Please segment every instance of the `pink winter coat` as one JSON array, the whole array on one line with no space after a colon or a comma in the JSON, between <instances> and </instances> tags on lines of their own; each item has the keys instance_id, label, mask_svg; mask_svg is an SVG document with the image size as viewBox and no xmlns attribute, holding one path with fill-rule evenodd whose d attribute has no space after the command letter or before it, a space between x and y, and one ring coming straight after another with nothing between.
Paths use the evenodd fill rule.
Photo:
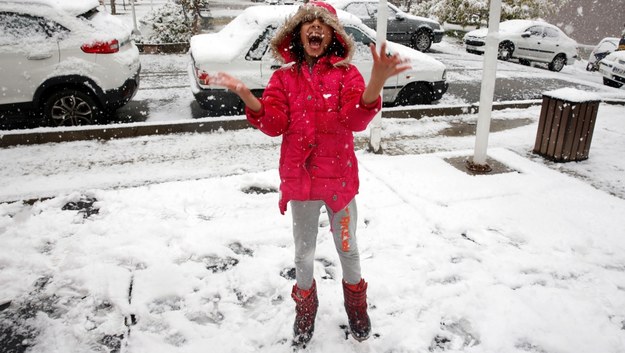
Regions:
<instances>
[{"instance_id":1,"label":"pink winter coat","mask_svg":"<svg viewBox=\"0 0 625 353\"><path fill-rule=\"evenodd\" d=\"M334 37L345 47L344 56L327 55L319 59L310 70L306 64L293 63L275 71L261 98L262 108L259 112L246 111L248 121L269 136L282 136L279 172L281 178L279 208L283 215L290 200L323 200L335 213L346 207L358 192L359 185L357 160L354 151L353 131L363 131L381 107L381 98L366 107L360 100L365 87L362 76L355 66L348 63L353 49L353 42L345 33L335 17L328 17L323 21L335 28ZM291 39L295 35L292 31L306 14L305 7L290 19L272 42L274 52L280 53L284 62L291 62L295 54L283 48L291 48ZM322 16L333 16L324 9Z\"/></svg>"}]
</instances>

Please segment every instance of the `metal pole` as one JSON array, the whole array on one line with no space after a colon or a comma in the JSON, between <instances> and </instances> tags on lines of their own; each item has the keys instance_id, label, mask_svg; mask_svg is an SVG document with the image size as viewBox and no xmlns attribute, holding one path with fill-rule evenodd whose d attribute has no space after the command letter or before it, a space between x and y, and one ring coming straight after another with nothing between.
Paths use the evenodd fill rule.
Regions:
<instances>
[{"instance_id":1,"label":"metal pole","mask_svg":"<svg viewBox=\"0 0 625 353\"><path fill-rule=\"evenodd\" d=\"M381 52L381 46L384 41L386 41L388 14L387 0L380 0L379 3L377 17L377 26L376 30L377 34L376 41L376 49L379 55L386 55ZM381 109L376 115L370 125L370 137L369 146L370 150L377 154L382 153L381 146L381 126L380 128L382 117ZM383 98L383 89L381 94Z\"/></svg>"},{"instance_id":2,"label":"metal pole","mask_svg":"<svg viewBox=\"0 0 625 353\"><path fill-rule=\"evenodd\" d=\"M135 0L131 0L131 4L133 23L133 34L138 35L140 34L140 31L138 30L136 17L135 4Z\"/></svg>"},{"instance_id":3,"label":"metal pole","mask_svg":"<svg viewBox=\"0 0 625 353\"><path fill-rule=\"evenodd\" d=\"M483 65L483 77L481 85L481 89L478 119L476 133L475 149L472 163L468 162L468 168L481 171L490 171L490 167L486 164L486 155L490 126L490 121L494 94L497 64L497 59L499 39L499 25L501 13L501 0L490 0L489 21Z\"/></svg>"}]
</instances>

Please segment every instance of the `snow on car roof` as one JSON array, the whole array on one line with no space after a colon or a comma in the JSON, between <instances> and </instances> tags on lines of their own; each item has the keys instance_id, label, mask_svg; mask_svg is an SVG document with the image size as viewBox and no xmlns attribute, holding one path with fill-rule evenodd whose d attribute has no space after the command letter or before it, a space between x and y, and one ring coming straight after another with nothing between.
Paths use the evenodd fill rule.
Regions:
<instances>
[{"instance_id":1,"label":"snow on car roof","mask_svg":"<svg viewBox=\"0 0 625 353\"><path fill-rule=\"evenodd\" d=\"M88 20L79 16L99 7L99 0L2 0L0 3L0 9L25 13L36 16L40 16L48 18L70 29L77 37L81 36L90 40L95 40L106 41L111 39L124 40L130 37L131 32L131 28L119 18L112 15L105 11L96 11L90 14Z\"/></svg>"},{"instance_id":2,"label":"snow on car roof","mask_svg":"<svg viewBox=\"0 0 625 353\"><path fill-rule=\"evenodd\" d=\"M537 20L526 20L514 19L500 22L499 27L499 33L507 33L512 34L525 32L528 28L535 25L548 26L552 28L558 28L546 22ZM467 36L476 36L481 37L486 36L488 32L488 27L478 29L474 30L467 33Z\"/></svg>"},{"instance_id":3,"label":"snow on car roof","mask_svg":"<svg viewBox=\"0 0 625 353\"><path fill-rule=\"evenodd\" d=\"M226 63L231 61L244 50L248 48L259 35L263 31L271 24L283 22L291 14L296 11L297 6L264 6L261 5L249 7L236 17L221 30L216 33L201 34L191 37L190 44L194 58L197 63L212 62L217 62ZM205 43L210 43L212 47L207 47Z\"/></svg>"},{"instance_id":4,"label":"snow on car roof","mask_svg":"<svg viewBox=\"0 0 625 353\"><path fill-rule=\"evenodd\" d=\"M515 20L510 20L499 23L499 30L502 32L508 32L515 33L524 32L528 28L534 25L550 25L543 21L529 20L525 20L513 19Z\"/></svg>"},{"instance_id":5,"label":"snow on car roof","mask_svg":"<svg viewBox=\"0 0 625 353\"><path fill-rule=\"evenodd\" d=\"M98 0L42 0L4 0L0 2L0 6L6 5L9 6L13 9L21 7L44 6L49 6L59 11L61 11L73 16L77 16L86 12L100 5Z\"/></svg>"},{"instance_id":6,"label":"snow on car roof","mask_svg":"<svg viewBox=\"0 0 625 353\"><path fill-rule=\"evenodd\" d=\"M352 0L325 0L337 9L344 9L348 5L355 2L362 2L375 4L379 4L379 0L356 0L358 1ZM416 19L420 21L427 22L432 24L439 25L438 22L430 18L419 16L414 15L409 13L402 10L397 6L389 2L387 5L396 10L401 12L405 16L409 18Z\"/></svg>"},{"instance_id":7,"label":"snow on car roof","mask_svg":"<svg viewBox=\"0 0 625 353\"><path fill-rule=\"evenodd\" d=\"M200 66L207 63L229 63L249 48L262 32L271 24L281 24L300 7L299 6L281 5L275 6L258 5L249 7L223 28L220 32L196 35L191 38L190 44L195 62ZM401 56L412 61L420 63L412 69L417 70L438 69L444 70L444 65L432 57L399 44L390 42L387 47L393 52L397 52ZM352 25L359 28L375 40L376 32L364 25L360 19L349 13L341 10L337 10L338 17L343 25ZM210 43L210 48L205 43Z\"/></svg>"},{"instance_id":8,"label":"snow on car roof","mask_svg":"<svg viewBox=\"0 0 625 353\"><path fill-rule=\"evenodd\" d=\"M219 32L197 35L192 37L190 43L195 60L199 63L208 62L215 62L226 63L231 61L249 47L267 27L273 24L281 24L285 22L287 18L297 11L298 5L259 5L249 7L229 23ZM361 21L354 16L338 9L337 13L342 24L358 23ZM209 42L214 46L209 48L203 44Z\"/></svg>"},{"instance_id":9,"label":"snow on car roof","mask_svg":"<svg viewBox=\"0 0 625 353\"><path fill-rule=\"evenodd\" d=\"M625 50L618 50L609 54L607 58L609 58L613 60L625 60Z\"/></svg>"}]
</instances>

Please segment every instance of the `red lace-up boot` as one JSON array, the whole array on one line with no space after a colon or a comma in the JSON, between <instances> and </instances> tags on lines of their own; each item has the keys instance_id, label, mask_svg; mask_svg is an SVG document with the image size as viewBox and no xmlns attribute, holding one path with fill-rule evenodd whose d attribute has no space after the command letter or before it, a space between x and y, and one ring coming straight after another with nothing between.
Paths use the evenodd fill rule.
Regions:
<instances>
[{"instance_id":1,"label":"red lace-up boot","mask_svg":"<svg viewBox=\"0 0 625 353\"><path fill-rule=\"evenodd\" d=\"M311 288L307 290L301 290L295 283L291 295L296 304L296 316L294 324L294 344L305 344L311 340L314 330L314 323L318 306L318 300L316 288L316 283L314 279Z\"/></svg>"},{"instance_id":2,"label":"red lace-up boot","mask_svg":"<svg viewBox=\"0 0 625 353\"><path fill-rule=\"evenodd\" d=\"M371 329L370 319L367 313L367 305L366 296L367 284L362 278L359 283L354 285L343 282L344 301L349 323L350 331L354 338L359 341L364 341L369 337Z\"/></svg>"}]
</instances>

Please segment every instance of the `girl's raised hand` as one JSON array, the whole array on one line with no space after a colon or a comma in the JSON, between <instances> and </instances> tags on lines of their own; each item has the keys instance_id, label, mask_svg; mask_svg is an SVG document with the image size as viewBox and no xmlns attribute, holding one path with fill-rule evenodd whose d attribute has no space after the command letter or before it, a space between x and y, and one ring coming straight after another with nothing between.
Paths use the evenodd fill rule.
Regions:
<instances>
[{"instance_id":1,"label":"girl's raised hand","mask_svg":"<svg viewBox=\"0 0 625 353\"><path fill-rule=\"evenodd\" d=\"M363 103L367 104L371 103L377 99L387 79L404 71L409 69L411 66L408 60L403 59L396 53L392 55L386 55L386 40L381 45L381 51L382 55L379 55L374 44L370 45L371 54L373 59L373 65L371 73L371 77L362 97Z\"/></svg>"},{"instance_id":2,"label":"girl's raised hand","mask_svg":"<svg viewBox=\"0 0 625 353\"><path fill-rule=\"evenodd\" d=\"M387 44L385 40L381 45L380 56L377 51L376 46L372 43L370 44L370 48L373 60L372 77L375 76L383 81L406 70L408 70L411 66L408 60L402 59L397 53L390 55L386 55L386 50Z\"/></svg>"}]
</instances>

